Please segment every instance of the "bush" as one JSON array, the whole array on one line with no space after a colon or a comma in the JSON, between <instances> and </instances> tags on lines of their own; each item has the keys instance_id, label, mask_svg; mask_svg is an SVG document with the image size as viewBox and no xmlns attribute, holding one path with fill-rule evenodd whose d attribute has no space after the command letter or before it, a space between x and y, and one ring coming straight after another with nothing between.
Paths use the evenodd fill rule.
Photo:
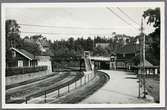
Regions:
<instances>
[{"instance_id":1,"label":"bush","mask_svg":"<svg viewBox=\"0 0 167 110\"><path fill-rule=\"evenodd\" d=\"M6 68L6 76L11 76L15 75L24 74L36 72L43 71L47 70L47 66L36 66L34 67L10 67Z\"/></svg>"}]
</instances>

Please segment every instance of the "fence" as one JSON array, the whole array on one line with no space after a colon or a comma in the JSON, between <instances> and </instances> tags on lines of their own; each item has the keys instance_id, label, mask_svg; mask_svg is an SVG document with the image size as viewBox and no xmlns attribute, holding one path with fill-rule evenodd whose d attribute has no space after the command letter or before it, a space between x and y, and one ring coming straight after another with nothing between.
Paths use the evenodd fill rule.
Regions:
<instances>
[{"instance_id":1,"label":"fence","mask_svg":"<svg viewBox=\"0 0 167 110\"><path fill-rule=\"evenodd\" d=\"M30 67L7 67L6 70L6 76L10 76L14 75L23 74L36 72L43 71L47 70L47 66L38 66L32 67L34 66Z\"/></svg>"},{"instance_id":2,"label":"fence","mask_svg":"<svg viewBox=\"0 0 167 110\"><path fill-rule=\"evenodd\" d=\"M137 67L132 67L131 70L133 70L135 73L140 74L143 76L150 78L148 77L152 78L150 77L155 78L159 78L160 74L160 67L158 66L149 66L145 67L145 73L143 74L141 74L141 69L143 68L139 69L141 68L139 67L135 66Z\"/></svg>"},{"instance_id":3,"label":"fence","mask_svg":"<svg viewBox=\"0 0 167 110\"><path fill-rule=\"evenodd\" d=\"M31 96L23 98L25 99L25 103L27 104L32 102L39 101L41 103L46 103L54 100L59 97L64 95L75 89L76 89L85 85L90 81L94 79L95 76L93 70L90 74L86 74L82 77L81 78L76 80L71 83L72 82L68 82L68 84L59 86L60 87L56 87L56 88L57 89L52 92L48 92L52 90L48 90L42 91L42 95L37 98L38 97L31 97ZM54 99L50 98L54 96Z\"/></svg>"}]
</instances>

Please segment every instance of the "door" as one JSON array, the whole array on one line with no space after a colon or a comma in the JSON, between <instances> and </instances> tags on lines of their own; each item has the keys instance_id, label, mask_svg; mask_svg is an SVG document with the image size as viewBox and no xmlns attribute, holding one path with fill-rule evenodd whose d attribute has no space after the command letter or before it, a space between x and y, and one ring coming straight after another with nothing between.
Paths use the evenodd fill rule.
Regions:
<instances>
[{"instance_id":1,"label":"door","mask_svg":"<svg viewBox=\"0 0 167 110\"><path fill-rule=\"evenodd\" d=\"M18 60L18 67L23 67L23 61L22 60Z\"/></svg>"}]
</instances>

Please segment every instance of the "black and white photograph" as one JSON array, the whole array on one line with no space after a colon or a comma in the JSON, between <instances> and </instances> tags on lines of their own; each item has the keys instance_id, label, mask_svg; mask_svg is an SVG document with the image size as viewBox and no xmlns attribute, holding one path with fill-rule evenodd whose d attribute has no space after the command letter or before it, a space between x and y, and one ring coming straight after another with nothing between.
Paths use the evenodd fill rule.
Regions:
<instances>
[{"instance_id":1,"label":"black and white photograph","mask_svg":"<svg viewBox=\"0 0 167 110\"><path fill-rule=\"evenodd\" d=\"M2 52L2 64L1 62L2 73L1 77L2 81L2 108L78 108L110 108L135 107L139 108L144 107L165 107L165 53L164 8L164 2L126 2L113 3L98 2L96 3L2 3L1 20L1 27L2 35L1 40Z\"/></svg>"}]
</instances>

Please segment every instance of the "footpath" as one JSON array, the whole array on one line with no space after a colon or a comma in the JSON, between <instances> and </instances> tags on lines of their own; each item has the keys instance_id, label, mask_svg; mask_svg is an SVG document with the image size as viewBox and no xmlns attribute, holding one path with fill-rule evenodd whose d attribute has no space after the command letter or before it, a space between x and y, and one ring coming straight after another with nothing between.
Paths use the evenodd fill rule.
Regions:
<instances>
[{"instance_id":1,"label":"footpath","mask_svg":"<svg viewBox=\"0 0 167 110\"><path fill-rule=\"evenodd\" d=\"M101 71L106 73L110 76L110 80L101 88L96 92L80 102L80 104L131 104L154 103L154 101L152 97L148 95L146 99L138 98L138 84L137 82L138 80L135 74L131 72L117 71L107 70L103 70Z\"/></svg>"}]
</instances>

